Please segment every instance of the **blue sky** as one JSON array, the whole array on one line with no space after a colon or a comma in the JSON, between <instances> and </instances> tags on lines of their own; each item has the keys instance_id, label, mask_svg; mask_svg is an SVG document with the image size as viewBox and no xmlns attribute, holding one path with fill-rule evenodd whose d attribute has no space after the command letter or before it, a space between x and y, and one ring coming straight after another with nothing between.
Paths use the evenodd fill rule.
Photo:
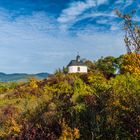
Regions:
<instances>
[{"instance_id":1,"label":"blue sky","mask_svg":"<svg viewBox=\"0 0 140 140\"><path fill-rule=\"evenodd\" d=\"M71 59L75 58L78 52L84 58L92 60L96 60L102 56L107 56L109 55L118 56L123 53L125 53L125 46L123 42L123 38L124 34L122 30L122 22L116 15L114 11L116 8L125 13L137 8L137 12L135 16L135 21L140 22L140 2L139 0L72 0L0 0L0 72L12 73L23 72L29 73L48 72L53 73L57 68L62 67L68 64Z\"/></svg>"}]
</instances>

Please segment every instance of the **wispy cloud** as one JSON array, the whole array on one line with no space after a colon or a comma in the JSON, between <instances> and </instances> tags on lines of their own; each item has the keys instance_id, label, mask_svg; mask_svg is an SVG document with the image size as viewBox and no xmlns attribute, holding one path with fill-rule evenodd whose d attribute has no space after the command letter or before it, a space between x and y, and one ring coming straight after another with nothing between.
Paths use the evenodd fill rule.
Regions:
<instances>
[{"instance_id":1,"label":"wispy cloud","mask_svg":"<svg viewBox=\"0 0 140 140\"><path fill-rule=\"evenodd\" d=\"M69 29L69 28L73 28L73 25L80 21L90 18L94 19L96 18L100 18L98 19L97 23L101 22L99 20L102 20L102 18L107 18L108 22L110 22L109 19L110 17L110 20L113 20L113 18L118 18L113 8L111 11L106 10L104 11L100 11L96 10L99 6L104 5L110 4L108 0L87 0L85 1L75 1L69 4L67 8L62 11L60 15L57 19L57 20L59 24L59 28L60 26L61 31L65 31ZM87 24L89 24L88 22Z\"/></svg>"},{"instance_id":2,"label":"wispy cloud","mask_svg":"<svg viewBox=\"0 0 140 140\"><path fill-rule=\"evenodd\" d=\"M125 52L125 49L123 41L123 34L124 33L120 32L121 24L116 15L114 11L115 5L124 7L123 2L121 4L121 1L117 3L110 4L111 1L107 0L86 0L82 1L78 0L75 0L70 3L67 2L63 8L65 9L60 9L59 5L56 1L59 10L62 12L54 14L55 9L51 8L50 12L46 10L47 6L42 10L34 10L33 6L31 6L33 9L29 9L31 14L20 14L21 11L12 12L3 8L0 8L0 61L1 71L8 72L8 73L15 72L24 72L33 73L45 71L52 72L57 68L66 65L79 52L81 56L91 60L96 59L102 56L112 55L117 56ZM135 17L139 22L138 13ZM27 5L25 9L28 9ZM51 10L53 12L50 14Z\"/></svg>"},{"instance_id":3,"label":"wispy cloud","mask_svg":"<svg viewBox=\"0 0 140 140\"><path fill-rule=\"evenodd\" d=\"M64 9L61 14L59 18L58 16L58 22L63 23L65 23L73 21L77 18L76 17L83 13L83 12L89 8L90 8L96 5L95 1L91 0L87 0L84 2L80 1L71 3L68 8Z\"/></svg>"},{"instance_id":4,"label":"wispy cloud","mask_svg":"<svg viewBox=\"0 0 140 140\"><path fill-rule=\"evenodd\" d=\"M98 1L92 0L88 0L84 1L77 1L70 3L68 7L62 11L62 13L60 15L57 19L58 23L59 22L61 26L60 25L61 29L67 30L66 29L68 28L83 17L84 16L81 16L85 11L91 8L93 8L102 4L107 3L107 0L96 0Z\"/></svg>"},{"instance_id":5,"label":"wispy cloud","mask_svg":"<svg viewBox=\"0 0 140 140\"><path fill-rule=\"evenodd\" d=\"M10 20L8 12L0 12L0 59L1 71L8 72L8 73L15 72L24 72L33 73L45 71L52 72L56 69L65 65L77 54L77 50L84 57L88 59L96 59L102 56L107 55L119 55L122 51L121 46L121 42L118 41L120 37L118 36L116 41L116 35L113 39L109 33L107 34L96 32L88 34L87 32L80 32L74 37L68 34L67 35L62 33L58 29L57 21L53 18L48 16L44 13L35 13L30 16L19 16L14 20ZM110 41L106 42L107 38L111 38ZM106 50L111 50L109 51L106 54ZM113 47L112 44L116 44Z\"/></svg>"},{"instance_id":6,"label":"wispy cloud","mask_svg":"<svg viewBox=\"0 0 140 140\"><path fill-rule=\"evenodd\" d=\"M97 0L97 4L98 6L102 4L108 3L108 0Z\"/></svg>"}]
</instances>

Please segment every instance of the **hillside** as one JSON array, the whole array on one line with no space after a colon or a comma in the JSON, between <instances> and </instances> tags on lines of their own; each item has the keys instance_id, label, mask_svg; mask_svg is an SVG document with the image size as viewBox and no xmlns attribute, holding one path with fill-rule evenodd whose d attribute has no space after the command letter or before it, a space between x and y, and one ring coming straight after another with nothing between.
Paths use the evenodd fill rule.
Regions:
<instances>
[{"instance_id":1,"label":"hillside","mask_svg":"<svg viewBox=\"0 0 140 140\"><path fill-rule=\"evenodd\" d=\"M15 139L20 140L26 139L35 140L39 139L42 140L74 140L79 139L83 140L100 139L108 140L113 139L115 140L120 139L134 139L132 138L140 139L140 109L139 111L140 103L140 73L129 73L123 69L123 74L113 75L114 69L110 72L108 68L115 67L109 63L106 63L106 60L113 61L107 57L99 61L101 63L93 63L88 61L88 63L90 70L87 74L65 74L61 71L42 80L39 80L32 78L25 82L16 82L0 83L0 139L15 140ZM40 77L45 74L39 74ZM22 76L27 76L23 74Z\"/></svg>"},{"instance_id":2,"label":"hillside","mask_svg":"<svg viewBox=\"0 0 140 140\"><path fill-rule=\"evenodd\" d=\"M78 73L68 74L61 70L58 71L54 74L42 80L39 80L35 78L30 78L26 81L14 82L0 82L0 139L9 140L21 140L25 139L36 140L90 140L106 140L135 139L140 140L140 68L139 61L140 56L138 55L136 61L139 65L134 65L134 61L130 61L128 66L128 57L135 55L133 54L126 54L120 58L110 57L102 58L95 62L87 61L86 63L89 69L88 73ZM120 74L116 74L116 69L120 69ZM45 74L38 74L38 76L44 77ZM136 59L133 56L131 60ZM13 76L19 76L17 73ZM26 74L22 74L22 76L26 76ZM1 75L6 75L2 73Z\"/></svg>"},{"instance_id":3,"label":"hillside","mask_svg":"<svg viewBox=\"0 0 140 140\"><path fill-rule=\"evenodd\" d=\"M47 73L43 73L31 74L21 73L7 74L0 72L0 82L4 82L15 81L25 81L30 77L34 77L38 79L42 79L46 78L51 74Z\"/></svg>"}]
</instances>

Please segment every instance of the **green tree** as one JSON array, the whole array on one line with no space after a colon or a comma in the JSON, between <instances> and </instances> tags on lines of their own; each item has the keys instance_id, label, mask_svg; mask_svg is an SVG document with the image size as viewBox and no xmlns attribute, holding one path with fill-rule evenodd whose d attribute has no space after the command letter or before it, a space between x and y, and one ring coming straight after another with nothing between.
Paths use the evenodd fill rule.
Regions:
<instances>
[{"instance_id":1,"label":"green tree","mask_svg":"<svg viewBox=\"0 0 140 140\"><path fill-rule=\"evenodd\" d=\"M103 58L103 57L96 61L96 65L97 69L101 71L105 76L105 77L109 78L116 75L116 74L119 69L119 61L117 60L120 60L112 56L110 56Z\"/></svg>"},{"instance_id":2,"label":"green tree","mask_svg":"<svg viewBox=\"0 0 140 140\"><path fill-rule=\"evenodd\" d=\"M95 72L97 70L96 67L95 62L93 62L89 60L85 61L85 63L88 67L88 71L91 72Z\"/></svg>"}]
</instances>

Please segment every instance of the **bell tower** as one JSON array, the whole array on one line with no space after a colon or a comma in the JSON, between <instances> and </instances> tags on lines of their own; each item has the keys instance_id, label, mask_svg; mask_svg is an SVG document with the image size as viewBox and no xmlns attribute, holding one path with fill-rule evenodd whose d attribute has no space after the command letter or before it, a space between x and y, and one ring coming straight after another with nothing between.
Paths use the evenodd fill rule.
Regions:
<instances>
[{"instance_id":1,"label":"bell tower","mask_svg":"<svg viewBox=\"0 0 140 140\"><path fill-rule=\"evenodd\" d=\"M80 62L80 56L78 54L76 57L76 61L79 62Z\"/></svg>"}]
</instances>

